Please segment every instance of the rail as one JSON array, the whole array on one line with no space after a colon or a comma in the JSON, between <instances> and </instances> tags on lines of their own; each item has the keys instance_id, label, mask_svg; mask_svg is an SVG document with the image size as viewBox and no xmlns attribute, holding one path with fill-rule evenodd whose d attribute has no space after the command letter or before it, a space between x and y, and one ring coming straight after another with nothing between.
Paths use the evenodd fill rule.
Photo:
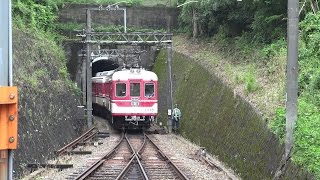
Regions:
<instances>
[{"instance_id":1,"label":"rail","mask_svg":"<svg viewBox=\"0 0 320 180\"><path fill-rule=\"evenodd\" d=\"M174 170L179 177L181 179L185 180L189 180L189 178L174 164L161 150L149 136L145 134L146 137L157 150L162 157Z\"/></svg>"},{"instance_id":2,"label":"rail","mask_svg":"<svg viewBox=\"0 0 320 180\"><path fill-rule=\"evenodd\" d=\"M86 178L95 171L107 160L113 155L117 152L116 151L119 147L121 143L124 139L124 134L122 134L122 136L118 143L113 149L113 150L103 156L103 157L99 159L83 172L78 176L74 179L78 180L82 180Z\"/></svg>"},{"instance_id":3,"label":"rail","mask_svg":"<svg viewBox=\"0 0 320 180\"><path fill-rule=\"evenodd\" d=\"M138 166L143 179L145 180L149 180L148 176L147 175L139 158L137 154L137 153L132 146L132 145L127 137L128 136L125 136L126 140L128 143L130 148L133 153L132 157L128 164L127 165L119 175L117 178L117 180L123 179L127 173L128 173L131 166L134 166L135 161L136 162ZM143 143L142 147L144 145Z\"/></svg>"},{"instance_id":4,"label":"rail","mask_svg":"<svg viewBox=\"0 0 320 180\"><path fill-rule=\"evenodd\" d=\"M80 143L88 141L90 139L98 133L98 131L94 127L90 129L79 137L70 143L63 147L54 153L57 155L60 155L65 153L70 149L74 148Z\"/></svg>"}]
</instances>

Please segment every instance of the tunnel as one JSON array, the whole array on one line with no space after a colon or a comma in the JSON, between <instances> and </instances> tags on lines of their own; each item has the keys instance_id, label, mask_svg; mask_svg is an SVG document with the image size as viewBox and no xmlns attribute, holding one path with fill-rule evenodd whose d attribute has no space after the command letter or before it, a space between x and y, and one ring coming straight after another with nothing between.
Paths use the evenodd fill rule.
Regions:
<instances>
[{"instance_id":1,"label":"tunnel","mask_svg":"<svg viewBox=\"0 0 320 180\"><path fill-rule=\"evenodd\" d=\"M97 73L100 72L113 70L118 68L119 66L118 62L116 57L97 57L99 58L95 58L92 62L92 77L96 76Z\"/></svg>"}]
</instances>

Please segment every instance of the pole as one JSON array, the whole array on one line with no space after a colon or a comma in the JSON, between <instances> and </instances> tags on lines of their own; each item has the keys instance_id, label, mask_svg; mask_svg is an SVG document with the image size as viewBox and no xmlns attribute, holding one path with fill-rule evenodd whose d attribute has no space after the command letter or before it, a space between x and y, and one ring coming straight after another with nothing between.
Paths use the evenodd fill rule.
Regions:
<instances>
[{"instance_id":1,"label":"pole","mask_svg":"<svg viewBox=\"0 0 320 180\"><path fill-rule=\"evenodd\" d=\"M0 150L0 179L3 180L7 180L8 178L8 165L9 167L8 162L9 162L8 159L8 150Z\"/></svg>"},{"instance_id":2,"label":"pole","mask_svg":"<svg viewBox=\"0 0 320 180\"><path fill-rule=\"evenodd\" d=\"M0 18L1 22L0 35L0 86L8 86L9 84L9 37L9 18L9 1L3 1L1 6L0 9Z\"/></svg>"},{"instance_id":3,"label":"pole","mask_svg":"<svg viewBox=\"0 0 320 180\"><path fill-rule=\"evenodd\" d=\"M127 33L127 19L126 14L127 16L126 12L126 8L124 8L124 32Z\"/></svg>"},{"instance_id":4,"label":"pole","mask_svg":"<svg viewBox=\"0 0 320 180\"><path fill-rule=\"evenodd\" d=\"M299 10L299 0L288 0L288 30L287 28L288 36L288 41L287 64L287 90L286 113L286 134L285 151L285 155L288 160L290 153L293 146L293 135L295 123L297 119L297 110L298 88L298 83L297 79L298 75L298 32Z\"/></svg>"},{"instance_id":5,"label":"pole","mask_svg":"<svg viewBox=\"0 0 320 180\"><path fill-rule=\"evenodd\" d=\"M86 66L87 58L82 58L82 81L81 80L82 87L83 103L83 105L86 105L87 100L86 99L87 92L86 89L87 88L86 85Z\"/></svg>"},{"instance_id":6,"label":"pole","mask_svg":"<svg viewBox=\"0 0 320 180\"><path fill-rule=\"evenodd\" d=\"M0 87L3 86L12 86L12 39L11 6L11 0L7 1L3 1L1 6L0 9L0 22L2 26L2 28L0 28ZM13 170L13 150L2 150L4 149L0 150L0 179L3 180L8 180L6 179L12 180L13 178L12 174ZM3 120L1 119L0 119L1 122Z\"/></svg>"},{"instance_id":7,"label":"pole","mask_svg":"<svg viewBox=\"0 0 320 180\"><path fill-rule=\"evenodd\" d=\"M298 75L298 32L299 10L299 0L288 0L288 12L287 33L288 45L287 50L288 48L287 55L287 70L286 68L287 78L286 111L286 133L285 148L285 152L283 156L279 166L273 178L275 180L281 179L282 176L286 170L288 165L288 161L290 160L290 156L293 146L294 138L293 140L294 129L295 123L297 119L297 112L298 90L298 79L297 81Z\"/></svg>"},{"instance_id":8,"label":"pole","mask_svg":"<svg viewBox=\"0 0 320 180\"><path fill-rule=\"evenodd\" d=\"M167 91L168 93L167 98L167 102L168 112L170 111L170 114L168 113L168 128L170 134L172 131L172 113L173 105L172 101L173 97L172 92L172 44L169 44L167 47Z\"/></svg>"},{"instance_id":9,"label":"pole","mask_svg":"<svg viewBox=\"0 0 320 180\"><path fill-rule=\"evenodd\" d=\"M12 8L11 0L9 0L9 86L13 86L13 67L12 54L13 56L12 49L12 19L11 6ZM8 179L11 180L13 179L13 161L14 151L12 150L8 150L9 160L9 168L8 166L9 174Z\"/></svg>"},{"instance_id":10,"label":"pole","mask_svg":"<svg viewBox=\"0 0 320 180\"><path fill-rule=\"evenodd\" d=\"M12 55L13 54L12 51L12 22L11 5L11 0L8 1L9 5L9 19L8 17L9 21L9 29L8 27L9 31L9 58L8 56L9 60L9 86L13 86L13 69L12 71L13 66Z\"/></svg>"},{"instance_id":11,"label":"pole","mask_svg":"<svg viewBox=\"0 0 320 180\"><path fill-rule=\"evenodd\" d=\"M91 30L91 13L90 9L87 9L87 24L86 31L87 37L86 35L87 44L86 42L87 48L87 53L86 70L87 74L86 75L87 97L87 122L88 128L91 128L92 124L92 82L91 84L92 78L92 70L90 65L91 63L91 45L89 42L91 39L91 34L90 36Z\"/></svg>"},{"instance_id":12,"label":"pole","mask_svg":"<svg viewBox=\"0 0 320 180\"><path fill-rule=\"evenodd\" d=\"M8 174L9 172L8 176L9 176L8 180L13 180L13 159L14 151L12 150L8 150L9 158L9 160L8 167L9 165L8 170Z\"/></svg>"}]
</instances>

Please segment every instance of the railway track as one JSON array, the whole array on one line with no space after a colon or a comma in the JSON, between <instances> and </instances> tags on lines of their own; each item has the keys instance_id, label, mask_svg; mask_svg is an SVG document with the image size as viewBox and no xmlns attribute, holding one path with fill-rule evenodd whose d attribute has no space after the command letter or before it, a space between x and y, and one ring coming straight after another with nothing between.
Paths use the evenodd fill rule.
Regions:
<instances>
[{"instance_id":1,"label":"railway track","mask_svg":"<svg viewBox=\"0 0 320 180\"><path fill-rule=\"evenodd\" d=\"M97 129L93 127L76 139L70 143L63 147L54 153L59 156L60 155L67 153L74 149L79 145L84 143L91 139L98 134L98 130Z\"/></svg>"},{"instance_id":2,"label":"railway track","mask_svg":"<svg viewBox=\"0 0 320 180\"><path fill-rule=\"evenodd\" d=\"M146 139L143 146L142 147L139 151L138 153L141 157L141 160L145 168L148 175L149 179L188 179L188 177L171 161L148 135L145 135Z\"/></svg>"},{"instance_id":3,"label":"railway track","mask_svg":"<svg viewBox=\"0 0 320 180\"><path fill-rule=\"evenodd\" d=\"M135 135L131 135L123 134L117 145L108 153L104 155L98 159L90 165L80 169L81 172L74 173L67 179L74 179L78 180L87 179L93 180L97 179L101 180L102 179L146 179L144 180L153 179L188 179L188 177L168 158L152 140L149 136L145 134Z\"/></svg>"}]
</instances>

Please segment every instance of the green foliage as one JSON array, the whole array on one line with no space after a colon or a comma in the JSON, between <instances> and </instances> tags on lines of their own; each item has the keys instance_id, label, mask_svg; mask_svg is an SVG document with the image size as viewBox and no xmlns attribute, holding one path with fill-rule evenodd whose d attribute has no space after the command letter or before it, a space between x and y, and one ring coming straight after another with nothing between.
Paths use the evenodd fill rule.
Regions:
<instances>
[{"instance_id":1,"label":"green foliage","mask_svg":"<svg viewBox=\"0 0 320 180\"><path fill-rule=\"evenodd\" d=\"M144 1L142 0L122 0L124 1L116 0L91 0L89 3L88 0L65 0L65 2L70 3L81 3L90 4L88 3L93 4L114 4L116 3L120 5L135 6L139 5Z\"/></svg>"},{"instance_id":2,"label":"green foliage","mask_svg":"<svg viewBox=\"0 0 320 180\"><path fill-rule=\"evenodd\" d=\"M240 36L245 32L251 32L251 39L260 42L265 42L269 43L274 40L285 35L286 21L285 22L287 0L273 1L274 0L262 1L248 0L240 2L232 0L219 1L213 0L205 0L198 3L190 3L183 6L180 18L182 22L181 25L188 27L190 32L192 32L193 14L194 9L197 15L200 34L204 36L212 36L216 34L221 26L224 26L226 37L233 37Z\"/></svg>"},{"instance_id":3,"label":"green foliage","mask_svg":"<svg viewBox=\"0 0 320 180\"><path fill-rule=\"evenodd\" d=\"M184 115L180 127L181 134L197 144L206 148L211 153L216 155L222 161L235 171L242 179L272 179L273 173L275 172L281 157L281 151L282 147L274 140L274 136L267 130L262 120L247 103L243 102L240 98L235 97L232 90L222 84L219 79L209 74L208 69L194 62L184 55L178 53L174 53L173 70L174 102L179 104ZM166 103L165 99L166 95L166 67L166 51L161 51L156 61L155 70L159 78L159 110L164 123L166 121ZM298 170L288 169L292 176L285 176L285 179L301 179L306 176L300 176Z\"/></svg>"},{"instance_id":4,"label":"green foliage","mask_svg":"<svg viewBox=\"0 0 320 180\"><path fill-rule=\"evenodd\" d=\"M142 1L141 5L144 6L167 6L176 7L177 3L177 0L142 0ZM171 1L171 5L170 3Z\"/></svg>"},{"instance_id":5,"label":"green foliage","mask_svg":"<svg viewBox=\"0 0 320 180\"><path fill-rule=\"evenodd\" d=\"M320 88L319 84L320 78L320 60L319 62L320 56L320 28L319 24L320 20L320 14L319 12L316 14L310 13L306 15L305 19L300 23L301 31L302 42L299 51L299 58L300 74L299 78L300 88L300 93L305 93L309 98L309 100L320 107Z\"/></svg>"},{"instance_id":6,"label":"green foliage","mask_svg":"<svg viewBox=\"0 0 320 180\"><path fill-rule=\"evenodd\" d=\"M319 109L316 105L311 104L309 100L305 98L299 98L299 110L297 123L296 125L294 137L295 141L293 157L294 162L299 164L303 164L309 171L313 173L320 179L320 133L319 128L320 130L320 123L319 125L320 119ZM276 120L272 121L270 125L272 130L284 141L285 137L285 124L286 126L285 109L283 108L279 108L276 113Z\"/></svg>"},{"instance_id":7,"label":"green foliage","mask_svg":"<svg viewBox=\"0 0 320 180\"><path fill-rule=\"evenodd\" d=\"M93 23L92 25L92 29L96 32L124 32L124 27L120 25L117 26L113 25L115 26L108 25L108 26L100 24ZM78 31L81 30L85 29L85 24L83 23L75 23L69 22L71 23L58 23L57 26L57 30L64 32L66 31L70 31L72 32L78 30ZM127 27L127 32L164 32L167 30L161 29L151 29L136 27Z\"/></svg>"},{"instance_id":8,"label":"green foliage","mask_svg":"<svg viewBox=\"0 0 320 180\"><path fill-rule=\"evenodd\" d=\"M247 93L250 93L256 91L258 88L259 87L256 78L254 67L252 67L247 71L246 71L242 74L238 76L236 76L236 79L235 79L238 84L243 83L245 85L245 89Z\"/></svg>"},{"instance_id":9,"label":"green foliage","mask_svg":"<svg viewBox=\"0 0 320 180\"><path fill-rule=\"evenodd\" d=\"M69 74L67 70L64 53L63 49L58 45L61 38L55 31L57 28L57 23L55 23L57 19L56 13L65 1L61 0L46 0L42 1L34 0L13 0L12 6L14 19L13 23L15 28L23 29L25 33L37 40L32 45L36 52L30 52L30 56L29 59L33 59L30 66L35 67L34 71L28 76L23 76L22 79L34 89L42 91L46 91L42 84L44 78L56 81L52 79L58 78L63 79L64 83L61 84L61 86L67 85L68 89L69 88L75 93L79 91L72 81L69 78ZM53 78L52 76L48 77L48 69L52 70L53 65L59 72ZM49 66L47 69L39 67L40 60L42 64ZM56 57L57 61L53 61L52 57ZM34 59L40 59L36 61ZM40 56L41 58L37 57Z\"/></svg>"},{"instance_id":10,"label":"green foliage","mask_svg":"<svg viewBox=\"0 0 320 180\"><path fill-rule=\"evenodd\" d=\"M277 56L281 56L285 54L286 54L287 50L287 43L284 38L278 39L280 40L275 41L269 45L264 46L261 51L261 55L269 59L270 58Z\"/></svg>"},{"instance_id":11,"label":"green foliage","mask_svg":"<svg viewBox=\"0 0 320 180\"><path fill-rule=\"evenodd\" d=\"M285 112L286 114L285 108L281 107L276 110L276 119L270 122L269 126L278 137L284 142L285 136L285 131L286 119Z\"/></svg>"},{"instance_id":12,"label":"green foliage","mask_svg":"<svg viewBox=\"0 0 320 180\"><path fill-rule=\"evenodd\" d=\"M12 6L14 20L16 23L17 27L25 26L28 28L33 28L36 30L52 31L55 28L54 23L57 18L56 14L54 13L59 9L57 8L61 5L61 1L49 1L51 0L44 1L40 1L40 2L33 0L13 0L13 8Z\"/></svg>"},{"instance_id":13,"label":"green foliage","mask_svg":"<svg viewBox=\"0 0 320 180\"><path fill-rule=\"evenodd\" d=\"M255 76L256 75L252 73L248 73L245 77L245 84L247 92L254 92L258 88Z\"/></svg>"},{"instance_id":14,"label":"green foliage","mask_svg":"<svg viewBox=\"0 0 320 180\"><path fill-rule=\"evenodd\" d=\"M180 15L181 25L189 29L189 34L192 35L192 10L195 9L198 14L199 31L202 36L214 36L215 47L229 56L237 56L236 60L241 61L241 63L250 63L263 67L266 73L262 74L268 78L273 79L275 74L280 71L284 72L286 67L278 67L283 65L287 51L286 33L287 1L283 0L278 1L272 0L260 1L250 0L239 2L234 1L206 0L198 3L194 3L184 6ZM319 140L320 136L318 132L320 119L319 111L320 103L320 12L314 13L305 13L305 10L301 15L299 50L299 113L295 136L294 161L300 165L302 165L315 174L320 178L320 159L319 161L320 147ZM270 123L271 129L283 140L285 136L285 109L280 107L275 112L276 116L275 120ZM253 73L249 69L235 77L236 82L245 84L247 92L254 91L256 78ZM253 52L257 50L260 52L255 57Z\"/></svg>"},{"instance_id":15,"label":"green foliage","mask_svg":"<svg viewBox=\"0 0 320 180\"><path fill-rule=\"evenodd\" d=\"M293 157L294 161L300 164L303 164L320 179L320 130L319 132L320 126L320 120L319 107L312 104L305 98L299 98L299 113L298 118L295 135L295 142L294 155Z\"/></svg>"}]
</instances>

